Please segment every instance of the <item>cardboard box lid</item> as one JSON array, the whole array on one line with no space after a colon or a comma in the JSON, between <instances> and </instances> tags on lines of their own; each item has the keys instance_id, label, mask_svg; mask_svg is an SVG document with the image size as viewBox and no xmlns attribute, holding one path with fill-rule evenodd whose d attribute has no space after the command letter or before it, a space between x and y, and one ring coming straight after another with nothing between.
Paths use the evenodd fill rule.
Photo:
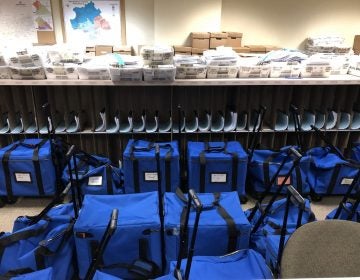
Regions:
<instances>
[{"instance_id":1,"label":"cardboard box lid","mask_svg":"<svg viewBox=\"0 0 360 280\"><path fill-rule=\"evenodd\" d=\"M228 35L228 33L224 32L211 32L210 34L210 38L222 38L227 39Z\"/></svg>"},{"instance_id":2,"label":"cardboard box lid","mask_svg":"<svg viewBox=\"0 0 360 280\"><path fill-rule=\"evenodd\" d=\"M228 36L228 37L235 38L242 38L243 34L244 33L238 32L227 32Z\"/></svg>"},{"instance_id":3,"label":"cardboard box lid","mask_svg":"<svg viewBox=\"0 0 360 280\"><path fill-rule=\"evenodd\" d=\"M233 47L233 50L238 53L239 53L243 52L248 53L250 52L250 48L248 47Z\"/></svg>"},{"instance_id":4,"label":"cardboard box lid","mask_svg":"<svg viewBox=\"0 0 360 280\"><path fill-rule=\"evenodd\" d=\"M281 48L277 46L271 45L265 45L266 51L267 52L269 52L273 50L280 50Z\"/></svg>"},{"instance_id":5,"label":"cardboard box lid","mask_svg":"<svg viewBox=\"0 0 360 280\"><path fill-rule=\"evenodd\" d=\"M86 48L86 52L95 52L95 46L87 46Z\"/></svg>"},{"instance_id":6,"label":"cardboard box lid","mask_svg":"<svg viewBox=\"0 0 360 280\"><path fill-rule=\"evenodd\" d=\"M192 32L191 35L193 39L208 39L210 38L210 34L207 32Z\"/></svg>"},{"instance_id":7,"label":"cardboard box lid","mask_svg":"<svg viewBox=\"0 0 360 280\"><path fill-rule=\"evenodd\" d=\"M249 47L251 52L265 52L266 50L266 46L262 45L246 45L246 47Z\"/></svg>"},{"instance_id":8,"label":"cardboard box lid","mask_svg":"<svg viewBox=\"0 0 360 280\"><path fill-rule=\"evenodd\" d=\"M132 46L114 46L113 49L114 52L131 52L132 50Z\"/></svg>"},{"instance_id":9,"label":"cardboard box lid","mask_svg":"<svg viewBox=\"0 0 360 280\"><path fill-rule=\"evenodd\" d=\"M202 53L208 49L191 48L191 52L194 53Z\"/></svg>"},{"instance_id":10,"label":"cardboard box lid","mask_svg":"<svg viewBox=\"0 0 360 280\"><path fill-rule=\"evenodd\" d=\"M175 52L191 52L192 48L193 47L181 46L173 46Z\"/></svg>"}]
</instances>

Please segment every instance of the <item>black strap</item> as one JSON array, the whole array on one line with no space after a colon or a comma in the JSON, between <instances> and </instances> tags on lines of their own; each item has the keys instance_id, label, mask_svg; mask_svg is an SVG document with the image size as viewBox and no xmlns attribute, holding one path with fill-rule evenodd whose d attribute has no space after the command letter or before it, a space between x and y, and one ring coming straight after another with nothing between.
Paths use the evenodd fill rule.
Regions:
<instances>
[{"instance_id":1,"label":"black strap","mask_svg":"<svg viewBox=\"0 0 360 280\"><path fill-rule=\"evenodd\" d=\"M237 191L237 187L238 169L238 154L235 152L231 152L225 151L225 153L231 155L232 159L232 186L231 190L233 191Z\"/></svg>"},{"instance_id":2,"label":"black strap","mask_svg":"<svg viewBox=\"0 0 360 280\"><path fill-rule=\"evenodd\" d=\"M18 242L18 241L38 236L46 231L50 221L48 219L45 224L40 227L36 229L33 229L21 231L11 234L2 238L0 238L0 264L4 253L5 249L12 244Z\"/></svg>"},{"instance_id":3,"label":"black strap","mask_svg":"<svg viewBox=\"0 0 360 280\"><path fill-rule=\"evenodd\" d=\"M232 191L236 191L237 187L237 175L238 155L235 153L231 153L227 151L227 142L224 142L224 146L222 147L210 147L208 141L204 142L204 150L199 154L200 168L200 193L205 193L206 168L206 154L212 152L222 152L226 154L230 154L232 157Z\"/></svg>"},{"instance_id":4,"label":"black strap","mask_svg":"<svg viewBox=\"0 0 360 280\"><path fill-rule=\"evenodd\" d=\"M107 183L106 181L107 185L107 194L111 195L113 194L112 181L112 168L110 164L109 164L105 166L106 170L106 175Z\"/></svg>"},{"instance_id":5,"label":"black strap","mask_svg":"<svg viewBox=\"0 0 360 280\"><path fill-rule=\"evenodd\" d=\"M329 195L332 194L337 182L338 177L341 169L341 164L336 164L333 171L328 188L327 189L327 193L325 194Z\"/></svg>"},{"instance_id":6,"label":"black strap","mask_svg":"<svg viewBox=\"0 0 360 280\"><path fill-rule=\"evenodd\" d=\"M228 231L228 244L227 253L230 253L236 251L237 249L238 230L237 230L235 221L234 220L226 210L219 202L221 194L217 192L218 193L214 193L214 199L213 205L217 207L217 211L222 218L223 218L226 223Z\"/></svg>"},{"instance_id":7,"label":"black strap","mask_svg":"<svg viewBox=\"0 0 360 280\"><path fill-rule=\"evenodd\" d=\"M4 153L2 161L4 174L5 176L5 181L7 194L7 198L10 200L13 200L13 194L11 178L10 170L9 165L9 161L11 153L19 146L19 143L18 143L16 144L15 144Z\"/></svg>"},{"instance_id":8,"label":"black strap","mask_svg":"<svg viewBox=\"0 0 360 280\"><path fill-rule=\"evenodd\" d=\"M41 171L39 159L39 151L42 145L44 145L47 141L47 139L43 139L34 149L32 159L34 167L36 179L39 195L41 196L45 195L42 178L41 173Z\"/></svg>"},{"instance_id":9,"label":"black strap","mask_svg":"<svg viewBox=\"0 0 360 280\"><path fill-rule=\"evenodd\" d=\"M301 194L303 194L303 188L301 172L300 168L298 165L295 167L296 181L297 185L296 186L296 190Z\"/></svg>"},{"instance_id":10,"label":"black strap","mask_svg":"<svg viewBox=\"0 0 360 280\"><path fill-rule=\"evenodd\" d=\"M165 177L166 187L165 185L166 192L171 192L171 166L172 150L170 150L166 153L165 160Z\"/></svg>"},{"instance_id":11,"label":"black strap","mask_svg":"<svg viewBox=\"0 0 360 280\"><path fill-rule=\"evenodd\" d=\"M133 177L134 189L135 193L139 193L140 192L139 177L139 163L137 157L136 159L132 153L131 158L133 165Z\"/></svg>"},{"instance_id":12,"label":"black strap","mask_svg":"<svg viewBox=\"0 0 360 280\"><path fill-rule=\"evenodd\" d=\"M0 280L8 280L13 278L14 277L34 272L34 270L30 268L21 268L19 269L11 270L9 271L5 274L1 276L0 275Z\"/></svg>"},{"instance_id":13,"label":"black strap","mask_svg":"<svg viewBox=\"0 0 360 280\"><path fill-rule=\"evenodd\" d=\"M183 231L185 226L186 220L187 205L183 207L180 218L180 234ZM188 236L187 231L184 235L184 247L187 248L188 248ZM187 258L188 250L186 249L187 250L183 250L183 256L180 258ZM180 247L179 250L181 249Z\"/></svg>"}]
</instances>

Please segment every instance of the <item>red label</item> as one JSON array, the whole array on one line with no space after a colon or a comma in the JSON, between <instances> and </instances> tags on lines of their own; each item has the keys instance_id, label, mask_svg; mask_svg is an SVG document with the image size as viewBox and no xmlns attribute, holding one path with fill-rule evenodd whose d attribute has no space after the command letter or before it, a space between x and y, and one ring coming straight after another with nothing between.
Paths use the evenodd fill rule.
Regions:
<instances>
[{"instance_id":1,"label":"red label","mask_svg":"<svg viewBox=\"0 0 360 280\"><path fill-rule=\"evenodd\" d=\"M286 177L284 176L281 176L277 177L277 185L281 186L280 185L282 184ZM291 183L290 175L285 182L285 185L290 185Z\"/></svg>"}]
</instances>

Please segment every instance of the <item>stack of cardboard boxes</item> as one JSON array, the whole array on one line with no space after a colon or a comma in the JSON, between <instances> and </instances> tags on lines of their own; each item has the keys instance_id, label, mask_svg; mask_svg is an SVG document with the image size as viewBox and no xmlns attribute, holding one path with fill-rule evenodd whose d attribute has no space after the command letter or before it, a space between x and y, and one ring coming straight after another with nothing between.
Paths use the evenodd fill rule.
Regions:
<instances>
[{"instance_id":1,"label":"stack of cardboard boxes","mask_svg":"<svg viewBox=\"0 0 360 280\"><path fill-rule=\"evenodd\" d=\"M132 47L130 46L122 46L102 45L97 45L95 46L90 46L86 47L86 52L87 56L97 56L104 55L110 53L116 53L121 54L132 55Z\"/></svg>"},{"instance_id":2,"label":"stack of cardboard boxes","mask_svg":"<svg viewBox=\"0 0 360 280\"><path fill-rule=\"evenodd\" d=\"M354 54L359 55L360 53L360 35L355 35L354 40L353 48L354 52Z\"/></svg>"}]
</instances>

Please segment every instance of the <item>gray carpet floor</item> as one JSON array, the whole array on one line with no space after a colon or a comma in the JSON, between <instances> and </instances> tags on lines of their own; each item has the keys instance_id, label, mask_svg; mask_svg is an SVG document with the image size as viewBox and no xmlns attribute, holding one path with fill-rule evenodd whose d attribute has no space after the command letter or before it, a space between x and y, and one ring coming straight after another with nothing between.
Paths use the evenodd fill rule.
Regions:
<instances>
[{"instance_id":1,"label":"gray carpet floor","mask_svg":"<svg viewBox=\"0 0 360 280\"><path fill-rule=\"evenodd\" d=\"M6 205L5 207L0 209L0 231L11 231L12 229L13 221L19 216L29 215L29 216L38 214L51 200L42 198L19 198L15 204L11 205ZM337 197L329 197L323 198L321 202L313 202L311 205L312 209L316 216L317 220L323 220L330 211L336 207L341 199L338 195ZM243 209L245 210L254 206L254 200L250 199L247 203L243 205Z\"/></svg>"}]
</instances>

